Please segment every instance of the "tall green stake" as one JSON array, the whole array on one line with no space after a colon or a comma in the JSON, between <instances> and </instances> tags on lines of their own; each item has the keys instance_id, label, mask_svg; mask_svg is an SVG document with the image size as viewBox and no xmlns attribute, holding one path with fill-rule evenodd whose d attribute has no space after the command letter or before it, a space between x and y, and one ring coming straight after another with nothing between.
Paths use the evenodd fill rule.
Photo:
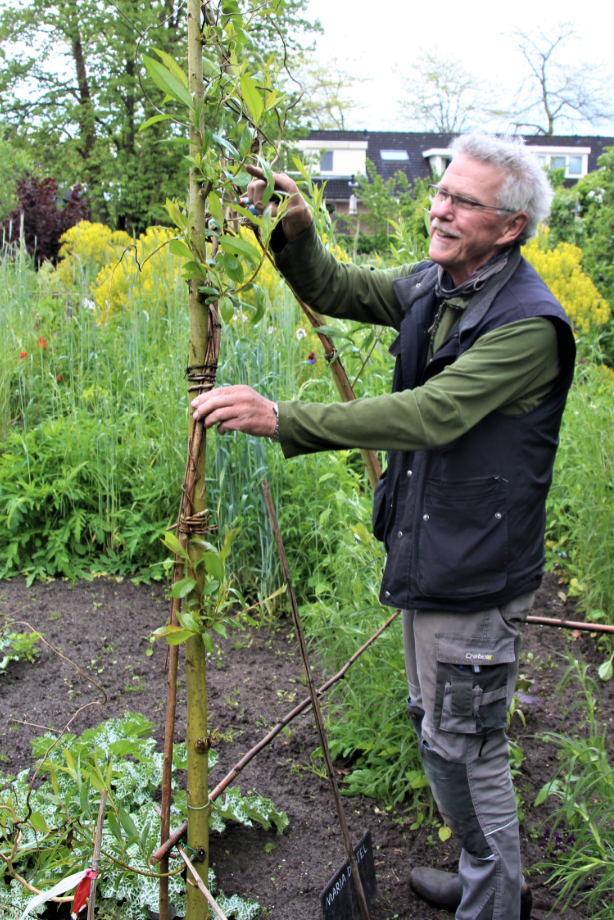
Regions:
<instances>
[{"instance_id":1,"label":"tall green stake","mask_svg":"<svg viewBox=\"0 0 614 920\"><path fill-rule=\"evenodd\" d=\"M197 873L208 887L209 839L206 653L202 638L199 634L186 642L187 725L187 764L188 846L196 853L194 863ZM195 372L215 371L202 365L207 364L208 327L209 313L198 290L198 281L190 280L189 286L190 329L189 350L189 364ZM202 42L200 19L201 15L201 0L187 0L188 59L189 90L197 108L203 97ZM204 431L196 433L190 412L190 455L187 462L196 464L198 471L192 501L192 515L205 509L205 487L206 437ZM192 169L190 173L189 198L189 210L191 217L190 235L194 244L202 253L202 261L206 261L205 242L205 199ZM208 905L198 888L187 884L187 920L205 920L209 915ZM190 155L195 156L202 147L202 134L192 122L190 130ZM202 578L203 566L198 570Z\"/></svg>"}]
</instances>

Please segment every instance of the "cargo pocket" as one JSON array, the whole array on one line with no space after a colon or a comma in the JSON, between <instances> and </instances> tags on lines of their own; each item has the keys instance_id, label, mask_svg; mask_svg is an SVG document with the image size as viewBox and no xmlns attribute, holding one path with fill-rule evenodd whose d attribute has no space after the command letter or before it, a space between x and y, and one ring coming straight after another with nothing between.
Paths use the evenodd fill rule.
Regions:
<instances>
[{"instance_id":1,"label":"cargo pocket","mask_svg":"<svg viewBox=\"0 0 614 920\"><path fill-rule=\"evenodd\" d=\"M434 716L434 726L441 731L463 734L477 734L484 735L507 726L507 705L509 664L515 661L514 642L509 636L493 642L489 640L458 638L451 636L438 638L437 647L437 677Z\"/></svg>"},{"instance_id":2,"label":"cargo pocket","mask_svg":"<svg viewBox=\"0 0 614 920\"><path fill-rule=\"evenodd\" d=\"M418 583L423 595L431 597L473 597L495 593L503 589L507 581L508 547L506 504L506 482L500 477L490 477L483 479L453 482L431 481L426 487L418 540Z\"/></svg>"}]
</instances>

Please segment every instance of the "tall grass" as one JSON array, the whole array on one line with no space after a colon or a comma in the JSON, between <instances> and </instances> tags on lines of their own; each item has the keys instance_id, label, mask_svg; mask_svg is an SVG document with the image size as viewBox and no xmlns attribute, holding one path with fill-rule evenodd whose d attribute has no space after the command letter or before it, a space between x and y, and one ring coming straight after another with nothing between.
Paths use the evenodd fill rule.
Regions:
<instances>
[{"instance_id":1,"label":"tall grass","mask_svg":"<svg viewBox=\"0 0 614 920\"><path fill-rule=\"evenodd\" d=\"M188 328L185 289L182 281L171 287L167 281L180 273L163 265L156 302L146 299L134 284L125 309L102 325L90 297L87 272L76 271L72 291L62 290L61 273L43 270L35 274L24 249L4 250L0 272L0 574L26 573L30 578L61 574L73 577L97 570L145 577L164 558L158 535L175 517L185 458L187 406L185 377ZM313 456L284 464L278 447L266 440L211 433L208 450L208 497L221 528L240 525L242 532L235 544L235 567L244 583L264 590L277 570L259 480L269 477L291 540L295 541L299 575L312 571L320 540L310 510L319 500L318 469L329 460ZM218 383L247 383L273 399L287 399L306 393L313 399L336 399L323 358L310 366L306 356L317 346L295 302L285 285L272 279L270 312L254 329L241 314L224 329ZM368 386L387 385L380 368ZM359 357L349 353L350 364L359 365Z\"/></svg>"},{"instance_id":2,"label":"tall grass","mask_svg":"<svg viewBox=\"0 0 614 920\"><path fill-rule=\"evenodd\" d=\"M579 365L564 416L552 487L549 496L546 542L549 565L561 567L571 578L571 592L578 595L590 618L614 623L614 568L611 563L614 541L614 374L604 366L587 363Z\"/></svg>"},{"instance_id":3,"label":"tall grass","mask_svg":"<svg viewBox=\"0 0 614 920\"><path fill-rule=\"evenodd\" d=\"M559 804L548 820L545 841L550 857L545 867L551 871L548 881L558 889L557 905L565 910L572 900L583 905L593 920L609 920L613 917L612 894L614 883L614 772L611 747L607 742L606 727L599 722L600 707L597 683L587 674L588 666L570 656L570 662L560 690L569 684L574 690L574 707L582 712L581 734L571 736L560 733L550 733L545 737L558 748L560 765L555 777L545 784L535 801L537 806L550 795L559 800Z\"/></svg>"}]
</instances>

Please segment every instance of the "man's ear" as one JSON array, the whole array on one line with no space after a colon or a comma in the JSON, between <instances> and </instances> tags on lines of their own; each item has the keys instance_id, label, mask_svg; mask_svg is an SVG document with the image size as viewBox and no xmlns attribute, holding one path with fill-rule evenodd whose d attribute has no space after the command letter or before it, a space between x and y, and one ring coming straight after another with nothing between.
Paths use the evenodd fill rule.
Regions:
<instances>
[{"instance_id":1,"label":"man's ear","mask_svg":"<svg viewBox=\"0 0 614 920\"><path fill-rule=\"evenodd\" d=\"M511 217L506 223L504 228L496 243L499 246L509 246L515 241L525 228L529 220L529 215L525 212L518 212Z\"/></svg>"}]
</instances>

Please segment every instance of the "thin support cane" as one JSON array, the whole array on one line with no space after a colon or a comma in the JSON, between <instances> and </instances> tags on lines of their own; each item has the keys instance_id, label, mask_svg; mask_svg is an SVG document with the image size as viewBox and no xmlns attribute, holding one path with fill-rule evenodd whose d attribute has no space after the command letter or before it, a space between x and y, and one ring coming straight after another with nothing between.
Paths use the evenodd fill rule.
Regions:
<instances>
[{"instance_id":1,"label":"thin support cane","mask_svg":"<svg viewBox=\"0 0 614 920\"><path fill-rule=\"evenodd\" d=\"M93 857L92 856L91 869L97 874L101 856L101 851L103 824L108 793L107 789L103 789L101 795L95 835ZM97 878L92 878L90 884L90 891L88 900L87 915L87 920L93 920L95 903L96 888Z\"/></svg>"},{"instance_id":2,"label":"thin support cane","mask_svg":"<svg viewBox=\"0 0 614 920\"><path fill-rule=\"evenodd\" d=\"M364 920L370 920L369 912L348 831L340 795L334 773L332 761L327 741L316 690L314 683L302 626L278 523L267 480L262 480L262 486L269 516L287 590L309 690L312 706L323 754L332 788L338 815L361 911Z\"/></svg>"}]
</instances>

